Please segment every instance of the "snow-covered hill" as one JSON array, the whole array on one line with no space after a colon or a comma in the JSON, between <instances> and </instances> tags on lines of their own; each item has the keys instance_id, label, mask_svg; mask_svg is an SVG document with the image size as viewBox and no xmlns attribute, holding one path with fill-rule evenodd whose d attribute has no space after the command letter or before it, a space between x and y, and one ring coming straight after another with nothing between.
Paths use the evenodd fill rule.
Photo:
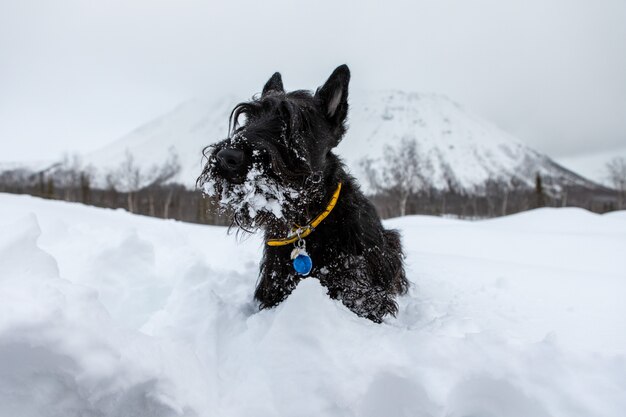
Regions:
<instances>
[{"instance_id":1,"label":"snow-covered hill","mask_svg":"<svg viewBox=\"0 0 626 417\"><path fill-rule=\"evenodd\" d=\"M404 139L415 139L422 154L432 168L426 175L436 188L446 188L451 181L459 188L471 190L481 185L488 179L501 179L508 181L515 177L529 185L534 184L536 172L556 183L596 186L590 182L557 164L548 157L530 148L515 138L491 124L471 114L445 96L388 91L390 92L352 92L348 134L338 149L352 171L365 184L363 171L360 162L365 158L380 159L385 145L396 146ZM182 171L176 180L192 187L201 169L201 151L204 146L224 138L227 133L228 116L237 100L233 97L224 97L217 99L191 100L102 149L84 157L84 162L95 166L102 175L118 167L128 151L147 172L152 166L166 161L170 152L175 149L181 159Z\"/></svg>"},{"instance_id":2,"label":"snow-covered hill","mask_svg":"<svg viewBox=\"0 0 626 417\"><path fill-rule=\"evenodd\" d=\"M436 188L445 189L450 182L460 189L471 190L482 185L489 179L509 181L514 178L532 187L538 172L546 179L552 179L555 184L582 185L591 187L595 185L576 174L558 165L546 155L532 149L519 140L490 123L467 111L461 106L442 95L395 92L367 93L352 99L349 137L338 148L351 167L357 167L360 160L365 157L381 158L385 144L395 146L404 139L415 139L423 156L431 167L426 173L429 180Z\"/></svg>"},{"instance_id":3,"label":"snow-covered hill","mask_svg":"<svg viewBox=\"0 0 626 417\"><path fill-rule=\"evenodd\" d=\"M170 112L157 118L101 149L86 155L82 158L82 164L96 167L96 173L101 183L106 174L119 168L127 153L132 155L135 163L145 172L149 171L153 166L165 163L174 151L177 155L182 169L175 180L192 188L202 169L202 150L207 144L226 138L228 127L228 118L233 107L237 102L235 98L226 96L218 99L193 99L181 104Z\"/></svg>"},{"instance_id":4,"label":"snow-covered hill","mask_svg":"<svg viewBox=\"0 0 626 417\"><path fill-rule=\"evenodd\" d=\"M276 309L257 312L251 301L262 244L256 236L239 243L224 228L180 223L133 215L120 210L101 209L22 196L0 194L0 416L394 416L621 417L626 407L626 315L623 255L626 251L626 211L599 215L576 209L542 209L488 221L470 222L414 215L385 223L402 231L407 255L407 272L412 284L410 294L400 299L400 316L377 325L355 316L340 303L329 299L314 277L303 280L293 294Z\"/></svg>"}]
</instances>

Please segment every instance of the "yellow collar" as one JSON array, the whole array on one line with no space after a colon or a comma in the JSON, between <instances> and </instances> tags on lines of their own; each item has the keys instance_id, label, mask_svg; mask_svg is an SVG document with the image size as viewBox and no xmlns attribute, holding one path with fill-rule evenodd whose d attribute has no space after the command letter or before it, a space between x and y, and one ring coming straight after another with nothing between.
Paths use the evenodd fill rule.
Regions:
<instances>
[{"instance_id":1,"label":"yellow collar","mask_svg":"<svg viewBox=\"0 0 626 417\"><path fill-rule=\"evenodd\" d=\"M293 229L286 239L273 239L266 242L268 246L284 246L295 242L310 235L319 224L328 216L335 206L338 200L342 186L342 182L339 182L336 189L331 198L329 203L324 211L317 216L305 226L299 226Z\"/></svg>"}]
</instances>

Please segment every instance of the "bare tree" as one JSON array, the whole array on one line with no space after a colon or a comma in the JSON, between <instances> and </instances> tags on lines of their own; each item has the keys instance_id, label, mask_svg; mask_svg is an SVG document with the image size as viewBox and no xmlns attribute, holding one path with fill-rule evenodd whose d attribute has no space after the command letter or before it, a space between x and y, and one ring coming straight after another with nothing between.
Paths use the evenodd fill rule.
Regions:
<instances>
[{"instance_id":1,"label":"bare tree","mask_svg":"<svg viewBox=\"0 0 626 417\"><path fill-rule=\"evenodd\" d=\"M77 154L71 155L66 154L60 163L52 167L49 171L56 181L60 189L63 189L63 199L66 201L74 201L76 198L78 189L80 188L80 176L82 164L80 157Z\"/></svg>"},{"instance_id":2,"label":"bare tree","mask_svg":"<svg viewBox=\"0 0 626 417\"><path fill-rule=\"evenodd\" d=\"M414 138L404 138L396 147L385 145L380 173L375 167L374 161L367 159L361 161L361 166L372 189L377 192L386 193L397 202L400 216L405 216L408 197L421 191L429 189L429 185L426 174L430 167L420 154L418 144Z\"/></svg>"},{"instance_id":3,"label":"bare tree","mask_svg":"<svg viewBox=\"0 0 626 417\"><path fill-rule=\"evenodd\" d=\"M381 192L384 188L380 182L380 175L378 171L374 165L374 160L370 158L365 158L360 161L361 168L365 175L366 180L370 187L372 192Z\"/></svg>"},{"instance_id":4,"label":"bare tree","mask_svg":"<svg viewBox=\"0 0 626 417\"><path fill-rule=\"evenodd\" d=\"M501 178L489 178L484 185L484 194L487 206L487 217L496 217L496 206L499 199L502 199L505 202L508 197L508 190L506 186ZM502 205L507 204L503 202Z\"/></svg>"},{"instance_id":5,"label":"bare tree","mask_svg":"<svg viewBox=\"0 0 626 417\"><path fill-rule=\"evenodd\" d=\"M500 216L505 216L507 212L508 205L509 199L509 194L511 190L512 186L512 181L510 187L509 185L505 179L501 178L500 181L501 186L502 184L502 200Z\"/></svg>"},{"instance_id":6,"label":"bare tree","mask_svg":"<svg viewBox=\"0 0 626 417\"><path fill-rule=\"evenodd\" d=\"M620 157L616 157L607 163L606 168L608 174L608 178L611 182L613 186L618 192L618 209L623 209L625 201L626 193L626 158Z\"/></svg>"},{"instance_id":7,"label":"bare tree","mask_svg":"<svg viewBox=\"0 0 626 417\"><path fill-rule=\"evenodd\" d=\"M178 154L171 148L168 158L161 164L155 164L148 168L143 168L135 162L133 155L127 150L124 159L118 169L107 176L108 189L119 190L126 193L128 210L132 212L147 211L139 206L147 201L148 206L147 213L152 216L157 216L157 205L163 204L163 217L168 217L171 204L176 187L166 185L175 179L181 169ZM162 197L165 189L166 195Z\"/></svg>"},{"instance_id":8,"label":"bare tree","mask_svg":"<svg viewBox=\"0 0 626 417\"><path fill-rule=\"evenodd\" d=\"M92 196L92 185L96 170L93 166L89 165L81 170L79 174L80 190L80 201L84 204L90 204Z\"/></svg>"},{"instance_id":9,"label":"bare tree","mask_svg":"<svg viewBox=\"0 0 626 417\"><path fill-rule=\"evenodd\" d=\"M168 158L162 165L153 167L152 169L153 177L148 187L160 187L174 179L180 172L181 168L178 155L174 149L170 149L170 154ZM168 218L170 208L176 187L169 186L167 192L167 193L163 202L163 218ZM153 194L150 194L150 211L154 216L155 209L154 205L155 203Z\"/></svg>"},{"instance_id":10,"label":"bare tree","mask_svg":"<svg viewBox=\"0 0 626 417\"><path fill-rule=\"evenodd\" d=\"M170 148L169 156L163 164L159 165L153 165L149 174L146 174L147 186L158 186L163 185L172 180L180 172L181 168L178 155L174 148Z\"/></svg>"},{"instance_id":11,"label":"bare tree","mask_svg":"<svg viewBox=\"0 0 626 417\"><path fill-rule=\"evenodd\" d=\"M130 212L135 212L136 200L135 195L141 186L142 184L142 175L139 166L135 163L133 155L126 149L125 157L117 171L115 176L121 190L127 193L127 207Z\"/></svg>"},{"instance_id":12,"label":"bare tree","mask_svg":"<svg viewBox=\"0 0 626 417\"><path fill-rule=\"evenodd\" d=\"M509 179L500 176L499 183L501 188L502 196L502 200L500 216L504 216L508 213L510 206L513 206L513 210L515 210L517 205L514 197L519 195L525 186L523 180L515 176L514 176ZM513 200L511 203L511 196L513 196Z\"/></svg>"}]
</instances>

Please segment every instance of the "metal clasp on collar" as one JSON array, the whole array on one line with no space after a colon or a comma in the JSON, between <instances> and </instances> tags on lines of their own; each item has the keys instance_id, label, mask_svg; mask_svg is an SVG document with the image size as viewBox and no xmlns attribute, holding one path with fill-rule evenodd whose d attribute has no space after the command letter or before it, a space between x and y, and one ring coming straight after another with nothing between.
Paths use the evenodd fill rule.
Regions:
<instances>
[{"instance_id":1,"label":"metal clasp on collar","mask_svg":"<svg viewBox=\"0 0 626 417\"><path fill-rule=\"evenodd\" d=\"M302 241L301 235L305 233L305 232L309 230L310 230L312 233L313 229L311 225L307 225L305 226L299 226L291 231L287 238L289 239L297 236L298 240L298 242Z\"/></svg>"},{"instance_id":2,"label":"metal clasp on collar","mask_svg":"<svg viewBox=\"0 0 626 417\"><path fill-rule=\"evenodd\" d=\"M307 185L314 185L319 184L322 180L323 176L322 175L322 171L315 171L317 172L313 172L310 176L309 175L305 181L306 186Z\"/></svg>"}]
</instances>

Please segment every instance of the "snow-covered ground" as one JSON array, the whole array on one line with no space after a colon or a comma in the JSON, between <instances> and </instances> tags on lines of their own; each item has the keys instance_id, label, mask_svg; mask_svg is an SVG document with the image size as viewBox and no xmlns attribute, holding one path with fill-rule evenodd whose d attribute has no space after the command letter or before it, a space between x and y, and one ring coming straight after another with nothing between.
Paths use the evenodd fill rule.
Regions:
<instances>
[{"instance_id":1,"label":"snow-covered ground","mask_svg":"<svg viewBox=\"0 0 626 417\"><path fill-rule=\"evenodd\" d=\"M400 300L400 315L379 326L358 317L329 297L314 278L306 279L284 303L275 309L258 312L251 301L262 244L257 236L239 242L224 229L135 216L120 210L107 210L0 193L0 416L407 416L556 417L623 416L626 405L626 212L597 215L578 209L544 209L493 220L472 222L421 216L390 220L386 225L401 229L406 247L408 274L413 284L410 294Z\"/></svg>"}]
</instances>

